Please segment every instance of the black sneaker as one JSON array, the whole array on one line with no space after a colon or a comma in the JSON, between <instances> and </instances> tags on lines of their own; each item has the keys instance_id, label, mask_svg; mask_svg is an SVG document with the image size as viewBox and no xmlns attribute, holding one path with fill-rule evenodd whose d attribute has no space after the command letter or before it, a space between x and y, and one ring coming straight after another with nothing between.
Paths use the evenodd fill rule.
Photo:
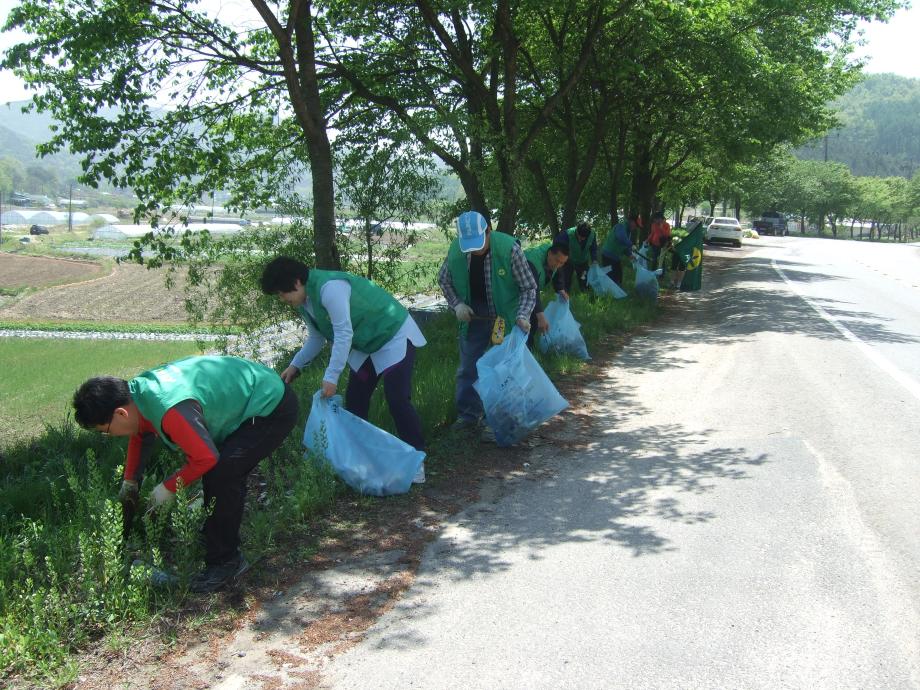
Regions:
<instances>
[{"instance_id":1,"label":"black sneaker","mask_svg":"<svg viewBox=\"0 0 920 690\"><path fill-rule=\"evenodd\" d=\"M208 566L203 571L192 578L190 585L190 590L195 593L209 593L217 591L222 588L230 581L248 570L249 564L242 555L238 555L221 564Z\"/></svg>"}]
</instances>

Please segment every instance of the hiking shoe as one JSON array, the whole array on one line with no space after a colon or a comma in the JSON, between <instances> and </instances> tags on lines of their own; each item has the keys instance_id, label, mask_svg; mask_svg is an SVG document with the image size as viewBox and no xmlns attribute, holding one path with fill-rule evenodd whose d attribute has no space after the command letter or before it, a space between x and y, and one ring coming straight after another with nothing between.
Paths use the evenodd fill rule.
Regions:
<instances>
[{"instance_id":1,"label":"hiking shoe","mask_svg":"<svg viewBox=\"0 0 920 690\"><path fill-rule=\"evenodd\" d=\"M412 481L413 484L422 484L426 482L425 473L424 462L422 462Z\"/></svg>"},{"instance_id":2,"label":"hiking shoe","mask_svg":"<svg viewBox=\"0 0 920 690\"><path fill-rule=\"evenodd\" d=\"M203 571L192 578L190 585L190 590L195 593L209 593L217 591L222 588L233 579L247 570L250 565L240 553L236 556L220 564L207 566Z\"/></svg>"}]
</instances>

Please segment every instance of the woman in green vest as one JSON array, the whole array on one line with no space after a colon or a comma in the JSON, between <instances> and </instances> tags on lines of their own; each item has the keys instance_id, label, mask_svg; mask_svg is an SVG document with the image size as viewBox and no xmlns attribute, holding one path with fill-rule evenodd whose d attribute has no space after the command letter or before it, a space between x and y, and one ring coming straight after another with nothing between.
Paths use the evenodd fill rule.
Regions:
<instances>
[{"instance_id":1,"label":"woman in green vest","mask_svg":"<svg viewBox=\"0 0 920 690\"><path fill-rule=\"evenodd\" d=\"M447 301L460 323L460 362L456 382L456 401L458 417L454 428L464 428L478 425L483 415L482 401L472 384L478 379L476 363L489 347L494 324L500 316L508 330L515 324L528 334L530 329L530 318L536 299L537 285L521 248L513 236L500 232L494 232L485 216L470 210L457 218L458 237L452 241L438 277L438 282Z\"/></svg>"},{"instance_id":2,"label":"woman in green vest","mask_svg":"<svg viewBox=\"0 0 920 690\"><path fill-rule=\"evenodd\" d=\"M262 365L235 357L203 356L182 359L144 372L129 381L109 376L90 378L77 391L72 400L78 425L110 435L130 437L120 495L128 528L137 505L144 466L158 437L170 448L180 450L187 456L185 465L154 488L149 501L155 507L171 504L180 481L184 487L201 478L205 505L213 504L213 510L204 523L206 569L192 579L191 589L198 592L215 591L249 567L239 550L239 535L248 475L258 463L278 448L295 425L298 411L297 397L274 371Z\"/></svg>"},{"instance_id":3,"label":"woman in green vest","mask_svg":"<svg viewBox=\"0 0 920 690\"><path fill-rule=\"evenodd\" d=\"M573 276L577 273L579 280L579 284L583 292L587 290L587 272L591 263L597 263L597 247L596 234L588 223L583 222L574 227L570 228L556 236L553 243L566 245L569 250L569 259L563 269L563 276L566 293L571 291Z\"/></svg>"},{"instance_id":4,"label":"woman in green vest","mask_svg":"<svg viewBox=\"0 0 920 690\"><path fill-rule=\"evenodd\" d=\"M336 393L339 378L347 363L351 369L345 400L346 409L366 421L368 417L371 395L382 377L386 399L400 439L419 450L425 450L420 418L411 400L412 378L416 348L426 344L426 340L411 315L393 296L367 279L350 273L309 268L304 263L288 257L277 257L265 266L261 281L262 292L276 297L296 310L307 326L308 336L302 348L280 376L288 383L298 376L303 368L316 357L327 342L331 343L330 358L323 377L322 395L329 398ZM416 478L417 483L425 481L423 466Z\"/></svg>"}]
</instances>

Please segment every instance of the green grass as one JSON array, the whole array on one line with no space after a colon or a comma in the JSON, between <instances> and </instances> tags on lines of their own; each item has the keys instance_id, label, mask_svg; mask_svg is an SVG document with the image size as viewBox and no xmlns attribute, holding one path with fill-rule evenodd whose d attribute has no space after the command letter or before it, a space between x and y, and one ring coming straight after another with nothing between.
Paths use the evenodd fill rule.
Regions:
<instances>
[{"instance_id":1,"label":"green grass","mask_svg":"<svg viewBox=\"0 0 920 690\"><path fill-rule=\"evenodd\" d=\"M83 381L92 376L106 374L128 378L149 367L198 352L195 342L175 342L128 340L86 340L15 338L0 338L0 420L0 449L14 441L40 434L45 423L57 424L66 416L72 393Z\"/></svg>"},{"instance_id":2,"label":"green grass","mask_svg":"<svg viewBox=\"0 0 920 690\"><path fill-rule=\"evenodd\" d=\"M0 677L24 679L38 687L59 687L78 675L78 653L94 640L108 640L109 647L124 648L133 638L149 634L151 621L183 605L188 593L184 587L167 591L150 588L145 570L130 567L134 557L175 568L185 580L198 564L198 526L203 516L190 510L181 498L165 520L136 522L126 541L122 536L120 514L116 500L126 441L76 429L65 417L71 393L87 377L103 373L128 377L148 366L191 353L195 345L137 341L59 341L0 339L0 402L5 434L13 423L21 436L0 448ZM243 528L244 550L253 557L278 553L279 544L294 545L290 556L301 560L312 552L311 525L345 493L351 505L376 506L379 498L356 499L329 471L302 460L301 435L312 397L319 386L329 354L327 347L293 384L301 403L301 420L282 448L260 466L266 501L250 500ZM447 312L423 327L429 344L417 351L413 393L429 448L426 470L431 477L449 478L471 449L460 447L444 427L453 421L455 373L459 358L456 320ZM631 298L617 301L576 292L572 296L572 307L592 355L607 335L628 330L654 318L655 306ZM184 458L161 447L149 461L141 495L180 465ZM587 366L573 357L536 355L551 378L560 379ZM371 404L371 422L393 431L381 384ZM167 626L163 636L176 635L176 628ZM345 394L347 375L340 380L340 392ZM185 625L201 625L194 616Z\"/></svg>"},{"instance_id":3,"label":"green grass","mask_svg":"<svg viewBox=\"0 0 920 690\"><path fill-rule=\"evenodd\" d=\"M146 323L105 323L82 321L54 322L56 321L10 320L0 319L0 330L24 330L47 331L81 332L123 333L204 334L242 334L242 330L231 326L219 328L210 328L205 325L197 326L178 324Z\"/></svg>"}]
</instances>

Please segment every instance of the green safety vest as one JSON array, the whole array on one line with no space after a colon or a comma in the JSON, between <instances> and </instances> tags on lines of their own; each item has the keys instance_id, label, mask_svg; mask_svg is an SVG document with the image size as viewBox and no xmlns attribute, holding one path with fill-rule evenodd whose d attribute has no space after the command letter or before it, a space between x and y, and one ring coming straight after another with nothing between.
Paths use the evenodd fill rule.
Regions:
<instances>
[{"instance_id":1,"label":"green safety vest","mask_svg":"<svg viewBox=\"0 0 920 690\"><path fill-rule=\"evenodd\" d=\"M166 445L173 449L178 448L162 431L162 418L168 410L184 400L195 400L200 404L205 424L214 443L219 446L225 439L250 418L268 416L277 407L285 392L285 384L276 372L261 364L233 356L191 356L144 372L128 382L131 397L143 417L152 423Z\"/></svg>"},{"instance_id":2,"label":"green safety vest","mask_svg":"<svg viewBox=\"0 0 920 690\"><path fill-rule=\"evenodd\" d=\"M497 315L504 319L508 328L516 322L520 293L519 287L514 279L511 258L513 248L516 244L514 237L502 232L494 231L490 233L491 289L492 299ZM450 244L447 260L453 286L461 300L469 305L471 292L469 277L469 268L468 257L460 250L458 238ZM461 333L465 333L467 324L461 321L460 326Z\"/></svg>"},{"instance_id":3,"label":"green safety vest","mask_svg":"<svg viewBox=\"0 0 920 690\"><path fill-rule=\"evenodd\" d=\"M408 312L392 295L367 279L345 272L311 269L307 281L306 292L314 311L312 317L303 304L299 309L302 318L313 326L331 343L335 337L329 313L322 304L320 296L322 285L331 280L345 280L350 284L351 292L349 303L351 324L353 332L352 347L364 353L372 353L378 351L392 339L405 322Z\"/></svg>"},{"instance_id":4,"label":"green safety vest","mask_svg":"<svg viewBox=\"0 0 920 690\"><path fill-rule=\"evenodd\" d=\"M547 256L552 244L548 242L528 249L524 251L525 257L536 267L538 276L538 290L542 290L556 272L555 271L548 278L546 274L547 262Z\"/></svg>"},{"instance_id":5,"label":"green safety vest","mask_svg":"<svg viewBox=\"0 0 920 690\"><path fill-rule=\"evenodd\" d=\"M590 248L596 237L594 230L591 230L583 248L577 236L576 227L572 227L566 231L569 237L569 261L574 264L584 264L590 262Z\"/></svg>"},{"instance_id":6,"label":"green safety vest","mask_svg":"<svg viewBox=\"0 0 920 690\"><path fill-rule=\"evenodd\" d=\"M607 235L602 249L602 253L610 257L615 257L619 258L627 255L629 249L615 240L616 228L622 225L626 230L627 237L629 237L629 229L626 223L620 222L613 227Z\"/></svg>"}]
</instances>

